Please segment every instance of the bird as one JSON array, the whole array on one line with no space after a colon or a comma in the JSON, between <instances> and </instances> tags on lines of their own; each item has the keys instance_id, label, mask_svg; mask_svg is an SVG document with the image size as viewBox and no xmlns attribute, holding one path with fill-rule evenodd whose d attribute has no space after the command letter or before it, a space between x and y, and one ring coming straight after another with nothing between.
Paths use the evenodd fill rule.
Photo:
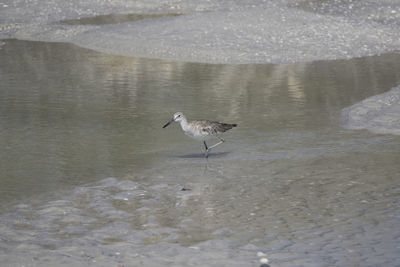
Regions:
<instances>
[{"instance_id":1,"label":"bird","mask_svg":"<svg viewBox=\"0 0 400 267\"><path fill-rule=\"evenodd\" d=\"M237 124L233 124L223 123L215 121L205 120L194 120L189 122L182 112L176 112L173 116L174 117L163 126L164 129L169 125L174 122L179 122L182 129L185 134L192 138L197 140L202 141L205 147L205 158L208 158L208 152L213 148L226 141L220 137L221 134L237 126ZM221 141L209 147L208 148L206 141L212 138L217 138Z\"/></svg>"}]
</instances>

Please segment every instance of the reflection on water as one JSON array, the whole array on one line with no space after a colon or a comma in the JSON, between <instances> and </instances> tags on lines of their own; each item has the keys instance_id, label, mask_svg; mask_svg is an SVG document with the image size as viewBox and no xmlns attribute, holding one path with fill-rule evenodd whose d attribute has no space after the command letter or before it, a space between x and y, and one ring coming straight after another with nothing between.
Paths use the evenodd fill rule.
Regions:
<instances>
[{"instance_id":1,"label":"reflection on water","mask_svg":"<svg viewBox=\"0 0 400 267\"><path fill-rule=\"evenodd\" d=\"M171 257L163 242L197 247L212 259L214 255L209 242L228 239L230 243L212 243L222 250L236 246L239 250L233 263L250 262L254 250L261 249L282 266L304 264L310 257L314 263L348 265L370 262L374 256L377 264L384 258L392 266L399 252L398 221L400 143L398 137L374 135L363 131L347 131L340 127L340 110L365 98L386 91L400 83L400 55L392 54L357 59L280 65L213 65L141 59L107 55L65 44L7 40L0 50L0 200L3 212L10 209L10 203L24 203L42 198L53 201L37 207L18 205L13 212L0 217L5 226L0 229L0 239L9 241L0 250L27 255L34 250L45 254L56 262L66 253L65 238L69 240L71 247L85 246L85 253L105 257L110 264L136 259L128 258L116 260L104 256L103 247L91 250L93 239L103 244L118 246L118 253L139 242L133 250L149 257L142 260L151 266L154 256L140 250L144 243L165 257ZM191 120L204 118L238 123L239 127L226 135L227 142L215 149L206 163L202 156L202 144L185 137L176 125L167 130L160 127L177 111L183 111ZM29 246L17 253L12 244L23 244L26 231L30 231ZM196 258L188 249L178 252ZM79 253L68 251L80 263ZM0 255L0 259L13 263L8 257ZM21 224L14 224L17 217Z\"/></svg>"}]
</instances>

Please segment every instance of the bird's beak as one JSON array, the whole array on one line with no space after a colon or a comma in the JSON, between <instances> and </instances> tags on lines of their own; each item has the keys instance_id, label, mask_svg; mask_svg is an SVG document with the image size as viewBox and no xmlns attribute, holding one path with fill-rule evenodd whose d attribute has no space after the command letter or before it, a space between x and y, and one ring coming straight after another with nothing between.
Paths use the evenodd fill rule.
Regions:
<instances>
[{"instance_id":1,"label":"bird's beak","mask_svg":"<svg viewBox=\"0 0 400 267\"><path fill-rule=\"evenodd\" d=\"M167 127L169 125L173 122L174 122L174 119L172 119L164 125L163 128Z\"/></svg>"}]
</instances>

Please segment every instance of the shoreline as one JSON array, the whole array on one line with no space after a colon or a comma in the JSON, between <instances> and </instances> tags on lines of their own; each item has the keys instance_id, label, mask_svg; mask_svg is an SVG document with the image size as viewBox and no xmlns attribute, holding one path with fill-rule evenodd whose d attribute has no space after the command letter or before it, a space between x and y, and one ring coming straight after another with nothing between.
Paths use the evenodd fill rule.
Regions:
<instances>
[{"instance_id":1,"label":"shoreline","mask_svg":"<svg viewBox=\"0 0 400 267\"><path fill-rule=\"evenodd\" d=\"M400 5L392 1L360 3L344 2L331 4L315 3L311 1L285 1L278 3L272 1L236 4L226 1L199 5L187 0L180 5L164 3L143 3L129 4L116 2L107 6L96 5L95 1L89 0L84 4L75 1L68 5L60 1L47 5L45 0L33 8L28 1L5 7L0 12L4 22L0 22L0 39L15 38L21 40L56 42L66 42L108 54L146 58L198 63L220 64L281 64L322 60L348 59L381 54L400 50L400 32L395 25L400 22ZM21 13L21 17L17 18L12 14ZM34 10L44 15L38 17ZM227 8L224 4L232 4ZM83 12L83 6L88 7Z\"/></svg>"}]
</instances>

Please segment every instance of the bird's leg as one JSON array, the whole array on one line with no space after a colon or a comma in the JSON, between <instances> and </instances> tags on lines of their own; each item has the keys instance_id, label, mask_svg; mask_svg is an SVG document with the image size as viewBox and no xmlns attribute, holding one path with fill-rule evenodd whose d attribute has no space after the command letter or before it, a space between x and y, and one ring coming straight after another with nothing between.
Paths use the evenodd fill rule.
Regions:
<instances>
[{"instance_id":1,"label":"bird's leg","mask_svg":"<svg viewBox=\"0 0 400 267\"><path fill-rule=\"evenodd\" d=\"M208 150L209 150L223 143L224 141L225 143L225 140L221 138L219 138L220 140L221 141L217 143L208 148Z\"/></svg>"},{"instance_id":2,"label":"bird's leg","mask_svg":"<svg viewBox=\"0 0 400 267\"><path fill-rule=\"evenodd\" d=\"M205 154L205 158L208 158L208 153L209 149L205 141L202 142L204 142L205 150L206 148Z\"/></svg>"}]
</instances>

